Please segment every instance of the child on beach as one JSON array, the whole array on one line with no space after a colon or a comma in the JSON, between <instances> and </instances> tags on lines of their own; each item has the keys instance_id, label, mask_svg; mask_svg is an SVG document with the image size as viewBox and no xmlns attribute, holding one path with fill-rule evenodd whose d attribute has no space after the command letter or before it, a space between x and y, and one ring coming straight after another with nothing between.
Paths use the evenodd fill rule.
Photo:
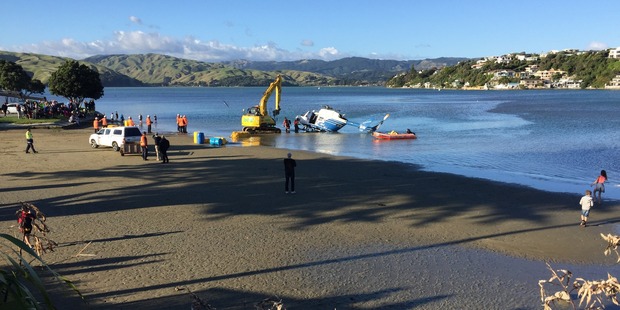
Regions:
<instances>
[{"instance_id":1,"label":"child on beach","mask_svg":"<svg viewBox=\"0 0 620 310\"><path fill-rule=\"evenodd\" d=\"M605 192L605 188L604 184L607 180L607 175L605 170L601 170L600 174L597 178L591 185L591 186L595 186L594 191L594 197L596 198L597 191L598 193L597 204L601 204L602 200L601 195Z\"/></svg>"},{"instance_id":2,"label":"child on beach","mask_svg":"<svg viewBox=\"0 0 620 310\"><path fill-rule=\"evenodd\" d=\"M582 209L581 214L581 221L580 226L585 227L587 226L587 222L591 207L593 206L593 200L591 196L591 192L590 190L586 190L584 195L581 199L579 203L580 204Z\"/></svg>"}]
</instances>

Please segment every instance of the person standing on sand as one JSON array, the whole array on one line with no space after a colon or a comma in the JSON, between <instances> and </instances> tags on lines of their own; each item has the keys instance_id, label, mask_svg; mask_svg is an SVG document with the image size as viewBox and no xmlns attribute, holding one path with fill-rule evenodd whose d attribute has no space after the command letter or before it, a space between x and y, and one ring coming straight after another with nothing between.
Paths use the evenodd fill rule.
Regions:
<instances>
[{"instance_id":1,"label":"person standing on sand","mask_svg":"<svg viewBox=\"0 0 620 310\"><path fill-rule=\"evenodd\" d=\"M162 163L168 163L169 161L167 153L167 149L168 150L170 145L169 141L164 137L166 136L162 136L159 146L159 149L161 153L161 157Z\"/></svg>"},{"instance_id":2,"label":"person standing on sand","mask_svg":"<svg viewBox=\"0 0 620 310\"><path fill-rule=\"evenodd\" d=\"M102 128L106 128L108 127L107 120L105 115L103 115L101 120L101 124Z\"/></svg>"},{"instance_id":3,"label":"person standing on sand","mask_svg":"<svg viewBox=\"0 0 620 310\"><path fill-rule=\"evenodd\" d=\"M31 128L28 128L25 135L26 136L27 146L25 153L29 153L29 150L32 149L33 153L38 153L35 149L34 147L33 136L31 132Z\"/></svg>"},{"instance_id":4,"label":"person standing on sand","mask_svg":"<svg viewBox=\"0 0 620 310\"><path fill-rule=\"evenodd\" d=\"M587 226L587 222L591 207L593 206L593 200L591 196L591 192L590 190L586 190L584 195L581 199L579 203L580 204L582 209L581 214L581 221L580 226L585 227Z\"/></svg>"},{"instance_id":5,"label":"person standing on sand","mask_svg":"<svg viewBox=\"0 0 620 310\"><path fill-rule=\"evenodd\" d=\"M98 132L100 128L99 127L99 121L98 117L95 117L93 121L94 132L96 133Z\"/></svg>"},{"instance_id":6,"label":"person standing on sand","mask_svg":"<svg viewBox=\"0 0 620 310\"><path fill-rule=\"evenodd\" d=\"M156 134L151 137L153 137L156 154L156 157L159 162L161 159L159 147L160 143L162 139L159 135L158 137L158 133L154 133Z\"/></svg>"},{"instance_id":7,"label":"person standing on sand","mask_svg":"<svg viewBox=\"0 0 620 310\"><path fill-rule=\"evenodd\" d=\"M591 185L591 186L595 186L594 191L594 197L598 199L596 203L601 204L602 200L601 194L605 192L605 188L604 184L607 180L607 174L605 170L601 170L600 174L597 178ZM596 197L597 191L598 193L598 198Z\"/></svg>"},{"instance_id":8,"label":"person standing on sand","mask_svg":"<svg viewBox=\"0 0 620 310\"><path fill-rule=\"evenodd\" d=\"M291 193L294 194L296 193L295 188L295 175L296 161L292 158L292 154L288 152L287 156L288 157L284 159L285 179L285 193L288 194L289 192L289 181L291 185Z\"/></svg>"},{"instance_id":9,"label":"person standing on sand","mask_svg":"<svg viewBox=\"0 0 620 310\"><path fill-rule=\"evenodd\" d=\"M288 133L290 132L290 124L291 124L290 120L288 120L285 116L283 123L284 129L285 127L285 132Z\"/></svg>"},{"instance_id":10,"label":"person standing on sand","mask_svg":"<svg viewBox=\"0 0 620 310\"><path fill-rule=\"evenodd\" d=\"M31 209L27 209L22 207L22 208L18 213L18 222L20 231L23 235L23 242L31 248L34 248L30 242L30 237L33 227L33 222L36 218Z\"/></svg>"},{"instance_id":11,"label":"person standing on sand","mask_svg":"<svg viewBox=\"0 0 620 310\"><path fill-rule=\"evenodd\" d=\"M140 144L142 152L142 157L146 162L148 155L148 143L146 135L146 132L143 132L143 133L140 140Z\"/></svg>"}]
</instances>

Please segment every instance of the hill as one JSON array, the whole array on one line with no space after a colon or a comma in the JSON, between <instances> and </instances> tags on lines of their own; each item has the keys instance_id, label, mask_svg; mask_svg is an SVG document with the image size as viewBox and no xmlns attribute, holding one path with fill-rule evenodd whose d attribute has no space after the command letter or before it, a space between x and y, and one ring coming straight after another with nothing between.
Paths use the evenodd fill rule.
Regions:
<instances>
[{"instance_id":1,"label":"hill","mask_svg":"<svg viewBox=\"0 0 620 310\"><path fill-rule=\"evenodd\" d=\"M104 87L122 86L266 86L280 73L283 77L283 84L289 86L363 85L384 85L386 81L401 72L407 71L414 65L416 69L441 68L454 65L465 58L444 58L410 61L382 60L353 57L331 61L309 60L275 62L241 60L221 63L209 63L158 54L138 54L126 55L100 55L89 57L78 61L95 69L100 73ZM69 58L27 53L0 52L0 58L19 64L36 79L46 84L53 72Z\"/></svg>"},{"instance_id":2,"label":"hill","mask_svg":"<svg viewBox=\"0 0 620 310\"><path fill-rule=\"evenodd\" d=\"M382 60L357 57L349 57L331 61L311 59L307 60L277 62L273 61L255 61L239 60L224 63L233 67L241 69L251 69L268 71L283 70L291 70L316 73L336 79L336 83L340 85L360 85L364 84L381 85L398 73L410 70L413 66L418 70L422 70L452 66L468 58L441 58L433 59L400 61L396 60Z\"/></svg>"},{"instance_id":3,"label":"hill","mask_svg":"<svg viewBox=\"0 0 620 310\"><path fill-rule=\"evenodd\" d=\"M327 85L332 84L334 79L311 72L297 72L293 70L264 71L249 69L240 69L221 63L210 63L173 57L159 54L136 54L134 55L118 55L96 56L90 57L83 60L112 70L140 81L147 85L166 86L262 86L267 85L274 80L277 74L282 74L284 78L284 85L294 86L321 85Z\"/></svg>"},{"instance_id":4,"label":"hill","mask_svg":"<svg viewBox=\"0 0 620 310\"><path fill-rule=\"evenodd\" d=\"M523 89L556 88L591 89L602 88L620 88L620 59L609 54L613 49L598 51L583 51L575 50L553 51L542 54L515 53L478 59L463 61L456 65L439 69L422 70L418 69L402 73L395 76L385 84L389 87L439 88L466 89Z\"/></svg>"},{"instance_id":5,"label":"hill","mask_svg":"<svg viewBox=\"0 0 620 310\"><path fill-rule=\"evenodd\" d=\"M27 53L17 53L0 51L0 58L20 65L26 71L32 75L33 79L37 79L41 81L46 85L52 73L67 60L73 60L69 58ZM89 62L81 61L79 62L88 66L92 69L96 69L100 74L100 78L104 86L114 87L115 86L141 86L145 85L141 81L134 79L103 66L99 66Z\"/></svg>"}]
</instances>

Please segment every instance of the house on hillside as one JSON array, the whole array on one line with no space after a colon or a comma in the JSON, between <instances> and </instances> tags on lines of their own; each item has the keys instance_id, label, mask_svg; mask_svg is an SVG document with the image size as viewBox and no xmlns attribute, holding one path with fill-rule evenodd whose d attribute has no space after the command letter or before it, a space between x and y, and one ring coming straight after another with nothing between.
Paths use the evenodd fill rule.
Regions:
<instances>
[{"instance_id":1,"label":"house on hillside","mask_svg":"<svg viewBox=\"0 0 620 310\"><path fill-rule=\"evenodd\" d=\"M561 79L554 83L553 82L553 87L556 88L576 89L580 89L582 80L574 80L571 78L561 78Z\"/></svg>"},{"instance_id":2,"label":"house on hillside","mask_svg":"<svg viewBox=\"0 0 620 310\"><path fill-rule=\"evenodd\" d=\"M608 89L620 89L620 75L616 75L609 83L605 84L605 88Z\"/></svg>"},{"instance_id":3,"label":"house on hillside","mask_svg":"<svg viewBox=\"0 0 620 310\"><path fill-rule=\"evenodd\" d=\"M538 77L542 80L552 80L552 78L556 75L562 75L566 74L566 71L560 70L551 69L549 70L541 70L534 73L534 76Z\"/></svg>"},{"instance_id":4,"label":"house on hillside","mask_svg":"<svg viewBox=\"0 0 620 310\"><path fill-rule=\"evenodd\" d=\"M620 47L616 47L618 48L613 48L609 50L609 53L608 58L620 59Z\"/></svg>"},{"instance_id":5,"label":"house on hillside","mask_svg":"<svg viewBox=\"0 0 620 310\"><path fill-rule=\"evenodd\" d=\"M496 78L500 78L505 77L510 78L514 78L516 73L514 70L498 70L493 73L495 79Z\"/></svg>"},{"instance_id":6,"label":"house on hillside","mask_svg":"<svg viewBox=\"0 0 620 310\"><path fill-rule=\"evenodd\" d=\"M529 89L542 88L544 82L538 79L523 79L519 81L519 84L521 87Z\"/></svg>"}]
</instances>

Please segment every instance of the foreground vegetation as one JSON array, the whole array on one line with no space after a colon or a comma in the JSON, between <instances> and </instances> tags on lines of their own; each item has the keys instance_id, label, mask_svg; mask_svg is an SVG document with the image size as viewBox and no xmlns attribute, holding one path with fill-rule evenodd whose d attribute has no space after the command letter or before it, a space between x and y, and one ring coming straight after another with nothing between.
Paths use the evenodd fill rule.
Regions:
<instances>
[{"instance_id":1,"label":"foreground vegetation","mask_svg":"<svg viewBox=\"0 0 620 310\"><path fill-rule=\"evenodd\" d=\"M563 269L561 270L554 270L548 263L547 266L551 273L551 277L547 280L540 280L539 283L542 305L545 310L553 310L552 306L557 305L563 308L568 304L574 309L578 309L578 306L584 309L604 309L608 299L615 305L620 306L620 283L617 278L608 273L608 279L598 280L588 280L581 278L577 278L573 280L573 275L571 271ZM608 234L608 235L601 234L601 237L608 243L603 254L608 255L614 252L617 258L617 263L620 263L620 254L617 247L620 246L620 236ZM576 300L580 301L577 306ZM576 291L577 295L573 295Z\"/></svg>"}]
</instances>

